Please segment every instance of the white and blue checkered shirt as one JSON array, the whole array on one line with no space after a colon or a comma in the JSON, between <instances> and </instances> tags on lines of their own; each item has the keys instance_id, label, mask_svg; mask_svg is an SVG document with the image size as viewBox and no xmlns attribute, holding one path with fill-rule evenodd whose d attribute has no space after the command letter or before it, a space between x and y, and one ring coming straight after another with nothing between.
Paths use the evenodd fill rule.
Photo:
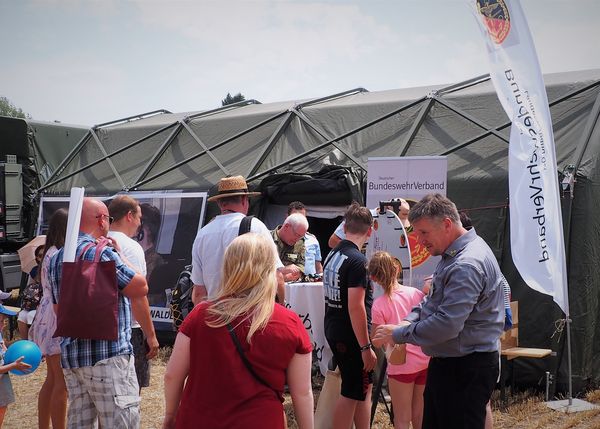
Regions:
<instances>
[{"instance_id":1,"label":"white and blue checkered shirt","mask_svg":"<svg viewBox=\"0 0 600 429\"><path fill-rule=\"evenodd\" d=\"M66 337L61 341L61 364L64 369L92 366L102 360L121 355L132 354L131 335L131 309L129 299L119 292L118 297L118 341L78 339ZM104 247L100 261L115 261L117 281L119 291L125 288L130 282L136 273L124 263L116 252L110 247ZM50 285L52 289L53 301L56 305L60 298L60 283L64 249L60 249L51 259L48 270ZM96 247L92 246L82 255L84 248L96 240L88 234L79 233L76 257L89 261L94 261Z\"/></svg>"}]
</instances>

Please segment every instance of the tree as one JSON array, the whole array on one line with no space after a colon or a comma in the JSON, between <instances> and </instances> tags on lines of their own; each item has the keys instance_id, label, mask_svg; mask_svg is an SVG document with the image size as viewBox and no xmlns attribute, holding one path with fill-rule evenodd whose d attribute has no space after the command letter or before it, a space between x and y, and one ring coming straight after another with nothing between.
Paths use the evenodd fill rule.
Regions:
<instances>
[{"instance_id":1,"label":"tree","mask_svg":"<svg viewBox=\"0 0 600 429\"><path fill-rule=\"evenodd\" d=\"M17 107L12 104L8 98L2 96L0 99L0 116L5 116L19 118L31 118L31 115L24 113L22 109Z\"/></svg>"},{"instance_id":2,"label":"tree","mask_svg":"<svg viewBox=\"0 0 600 429\"><path fill-rule=\"evenodd\" d=\"M237 94L233 96L229 93L228 92L226 96L221 102L223 107L224 106L240 102L245 100L245 95L244 97L241 93L237 93Z\"/></svg>"}]
</instances>

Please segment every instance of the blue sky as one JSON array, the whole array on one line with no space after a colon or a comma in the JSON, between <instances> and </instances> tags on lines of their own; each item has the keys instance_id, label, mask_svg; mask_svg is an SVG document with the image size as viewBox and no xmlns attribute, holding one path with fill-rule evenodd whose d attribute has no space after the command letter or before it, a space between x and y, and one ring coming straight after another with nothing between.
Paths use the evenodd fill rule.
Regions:
<instances>
[{"instance_id":1,"label":"blue sky","mask_svg":"<svg viewBox=\"0 0 600 429\"><path fill-rule=\"evenodd\" d=\"M65 0L29 1L0 0L0 93L37 119L91 125L162 108L177 112L216 108L227 92L241 92L264 103L318 97L357 87L364 87L371 91L456 82L488 72L483 42L469 7L463 0L282 1L83 1ZM535 43L543 72L547 73L600 67L600 27L596 24L600 11L600 0L523 0L523 5Z\"/></svg>"}]
</instances>

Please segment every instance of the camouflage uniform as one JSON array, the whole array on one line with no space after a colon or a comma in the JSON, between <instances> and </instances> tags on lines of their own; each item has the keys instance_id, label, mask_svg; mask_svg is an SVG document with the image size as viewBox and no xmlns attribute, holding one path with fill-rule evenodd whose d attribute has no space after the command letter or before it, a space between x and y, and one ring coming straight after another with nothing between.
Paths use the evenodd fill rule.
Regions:
<instances>
[{"instance_id":1,"label":"camouflage uniform","mask_svg":"<svg viewBox=\"0 0 600 429\"><path fill-rule=\"evenodd\" d=\"M271 231L272 236L277 248L280 259L284 266L293 264L297 266L304 276L305 254L305 238L303 237L292 246L285 243L280 239L277 233L281 227L280 225Z\"/></svg>"}]
</instances>

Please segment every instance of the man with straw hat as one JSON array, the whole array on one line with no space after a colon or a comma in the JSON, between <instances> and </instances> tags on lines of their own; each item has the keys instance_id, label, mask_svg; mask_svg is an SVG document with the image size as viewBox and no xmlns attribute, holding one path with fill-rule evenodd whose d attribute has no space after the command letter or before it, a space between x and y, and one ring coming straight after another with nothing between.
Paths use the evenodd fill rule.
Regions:
<instances>
[{"instance_id":1,"label":"man with straw hat","mask_svg":"<svg viewBox=\"0 0 600 429\"><path fill-rule=\"evenodd\" d=\"M224 177L219 181L217 194L210 197L208 201L217 203L220 210L220 215L216 216L212 221L199 230L192 248L192 272L191 279L194 284L192 299L194 305L203 300L216 298L221 278L221 270L225 249L238 235L241 221L247 215L249 207L249 197L260 195L260 192L249 192L245 179L241 176ZM267 236L271 239L270 230L258 219L253 217L249 231ZM283 303L284 291L283 276L278 273L278 293L279 301ZM278 268L283 268L281 261L276 257ZM272 250L277 254L275 243Z\"/></svg>"}]
</instances>

